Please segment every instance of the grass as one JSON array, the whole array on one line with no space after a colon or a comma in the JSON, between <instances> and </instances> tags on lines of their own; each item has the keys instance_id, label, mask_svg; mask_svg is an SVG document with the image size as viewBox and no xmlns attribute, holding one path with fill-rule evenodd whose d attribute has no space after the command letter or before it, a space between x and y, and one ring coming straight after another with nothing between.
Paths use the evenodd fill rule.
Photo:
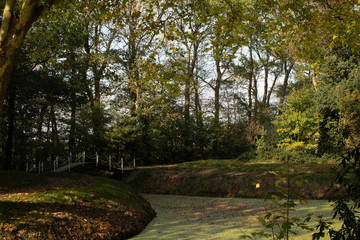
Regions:
<instances>
[{"instance_id":1,"label":"grass","mask_svg":"<svg viewBox=\"0 0 360 240\"><path fill-rule=\"evenodd\" d=\"M119 227L124 227L122 214L136 215L136 211L140 208L138 197L130 187L119 181L103 177L97 177L80 174L51 174L35 175L18 172L0 172L0 239L13 239L17 238L32 239L53 239L85 237L94 238L105 238L120 237L113 234L120 231Z\"/></svg>"},{"instance_id":2,"label":"grass","mask_svg":"<svg viewBox=\"0 0 360 240\"><path fill-rule=\"evenodd\" d=\"M231 173L236 173L237 175L246 174L251 174L260 175L264 173L269 173L275 171L281 174L285 174L287 171L287 166L285 163L275 162L262 163L258 162L243 162L235 159L227 160L209 159L207 160L201 160L190 162L180 163L173 167L163 168L144 169L140 176L144 179L146 179L152 175L151 173L158 173L169 170L196 172L207 170L211 170L213 175L228 175ZM292 163L290 166L290 173L298 178L309 179L313 181L327 181L333 178L332 168L336 165L327 163Z\"/></svg>"},{"instance_id":3,"label":"grass","mask_svg":"<svg viewBox=\"0 0 360 240\"><path fill-rule=\"evenodd\" d=\"M130 184L141 192L148 193L175 194L197 196L236 197L260 197L269 192L275 192L276 173L285 176L289 170L292 181L304 182L304 186L301 190L307 191L305 198L310 198L321 199L326 198L325 192L330 185L335 182L335 174L331 171L335 164L325 163L303 163L295 162L290 164L289 169L286 163L278 162L267 162L243 161L236 159L209 159L190 162L186 162L174 165L148 168L139 168L134 174L129 181ZM262 187L260 190L255 188L256 183L261 183Z\"/></svg>"},{"instance_id":4,"label":"grass","mask_svg":"<svg viewBox=\"0 0 360 240\"><path fill-rule=\"evenodd\" d=\"M258 170L260 166L261 170L270 170L276 168L284 170L286 169L286 164L279 162L246 162L235 159L210 159L206 160L201 160L181 163L175 166L175 168L180 169L210 169L208 168L214 169L235 171L242 172ZM330 170L335 164L324 163L318 164L320 163L292 163L291 167L298 169L302 172L305 170L308 171L323 171L324 168Z\"/></svg>"},{"instance_id":5,"label":"grass","mask_svg":"<svg viewBox=\"0 0 360 240\"><path fill-rule=\"evenodd\" d=\"M15 188L31 186L37 184L45 184L47 183L47 179L42 176L38 175L30 175L25 172L21 171L1 171L0 174L0 191L5 191L11 189L15 189Z\"/></svg>"},{"instance_id":6,"label":"grass","mask_svg":"<svg viewBox=\"0 0 360 240\"><path fill-rule=\"evenodd\" d=\"M222 175L226 176L232 173L239 175L243 174L246 175L250 174L254 176L259 176L265 173L278 172L276 173L285 174L288 170L286 163L274 162L263 163L257 162L243 162L235 159L231 160L220 160L210 159L208 160L202 160L191 162L182 163L174 167L178 170L184 170L199 171L209 169L213 170L213 175ZM327 163L290 163L290 174L294 177L299 180L305 180L326 182L333 179L334 175L332 172L332 168L336 165Z\"/></svg>"}]
</instances>

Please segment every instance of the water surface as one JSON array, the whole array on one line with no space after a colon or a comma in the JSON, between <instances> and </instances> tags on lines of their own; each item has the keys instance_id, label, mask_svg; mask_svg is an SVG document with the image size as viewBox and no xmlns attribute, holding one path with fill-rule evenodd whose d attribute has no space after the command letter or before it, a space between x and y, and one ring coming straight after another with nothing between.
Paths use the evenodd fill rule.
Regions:
<instances>
[{"instance_id":1,"label":"water surface","mask_svg":"<svg viewBox=\"0 0 360 240\"><path fill-rule=\"evenodd\" d=\"M148 200L157 213L157 217L150 223L142 233L132 238L135 240L145 240L156 239L160 240L189 239L223 239L227 240L238 239L240 235L263 229L256 217L265 215L263 199L239 199L219 198L197 197L166 195L157 195L147 194L143 197ZM297 216L305 216L312 211L315 220L318 215L330 216L331 212L331 207L328 201L316 200L310 200L307 205L298 205L296 212ZM311 232L303 232L294 238L300 240L311 239ZM316 227L316 220L311 225Z\"/></svg>"}]
</instances>

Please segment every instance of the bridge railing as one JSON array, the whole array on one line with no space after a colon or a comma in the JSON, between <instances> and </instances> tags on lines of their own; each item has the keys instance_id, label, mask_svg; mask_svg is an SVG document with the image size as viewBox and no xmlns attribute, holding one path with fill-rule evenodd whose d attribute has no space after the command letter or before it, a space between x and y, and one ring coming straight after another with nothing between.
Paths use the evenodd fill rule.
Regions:
<instances>
[{"instance_id":1,"label":"bridge railing","mask_svg":"<svg viewBox=\"0 0 360 240\"><path fill-rule=\"evenodd\" d=\"M74 154L70 153L68 157L64 158L56 157L53 162L38 162L37 164L33 163L26 162L26 172L35 172L42 173L46 171L62 172L67 171L71 172L71 168L81 165L84 167L87 164L93 164L97 167L102 169L107 168L111 171L113 169L119 169L123 171L130 168L135 169L136 167L136 162L135 158L132 160L125 160L122 158L116 161L115 159L110 156L107 158L100 157L100 156L97 152L93 155L87 155L84 151L80 154Z\"/></svg>"}]
</instances>

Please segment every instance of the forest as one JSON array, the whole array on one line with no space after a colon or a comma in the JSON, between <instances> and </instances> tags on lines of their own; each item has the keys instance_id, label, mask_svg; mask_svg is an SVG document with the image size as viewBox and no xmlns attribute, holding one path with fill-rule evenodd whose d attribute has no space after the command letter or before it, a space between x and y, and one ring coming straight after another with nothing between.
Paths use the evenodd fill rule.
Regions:
<instances>
[{"instance_id":1,"label":"forest","mask_svg":"<svg viewBox=\"0 0 360 240\"><path fill-rule=\"evenodd\" d=\"M332 223L319 218L317 228L313 230L312 239L319 239L328 234L331 239L359 239L360 233L360 44L360 2L356 0L51 0L0 0L0 206L0 236L6 239L63 238L125 239L138 233L155 217L155 212L147 201L135 192L132 187L152 193L207 195L211 197L262 197L281 209L269 208L265 216L257 219L267 230L279 227L279 231L253 233L244 238L271 236L275 239L288 239L294 225L306 229L306 221L289 217L296 204L292 199L299 195L291 192L297 187L306 198L332 200L332 217L342 223L337 230ZM136 160L137 166L153 166L131 172L134 177L126 183L111 179L104 172L102 177L84 174L50 173L55 164L63 165L82 156L84 170L85 156L95 156L115 162ZM45 166L46 174L28 174L24 171L35 173ZM329 183L334 188L331 195L324 185ZM300 188L302 179L308 184Z\"/></svg>"},{"instance_id":2,"label":"forest","mask_svg":"<svg viewBox=\"0 0 360 240\"><path fill-rule=\"evenodd\" d=\"M307 1L237 0L117 0L21 1L7 0L0 3L2 9L0 40L0 156L2 169L25 169L25 162L35 165L40 162L51 163L58 157L66 158L70 154L89 153L128 159L136 158L140 165L176 163L200 159L224 159L235 158L243 154L255 154L266 161L269 155L280 159L289 154L299 161L345 154L359 159L360 103L359 6L358 1L316 0Z\"/></svg>"}]
</instances>

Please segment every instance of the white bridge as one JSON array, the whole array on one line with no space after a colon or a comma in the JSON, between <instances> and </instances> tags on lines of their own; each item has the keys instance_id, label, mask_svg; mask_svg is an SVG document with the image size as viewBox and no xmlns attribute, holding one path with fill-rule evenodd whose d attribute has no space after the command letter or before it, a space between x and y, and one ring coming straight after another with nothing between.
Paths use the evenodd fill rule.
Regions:
<instances>
[{"instance_id":1,"label":"white bridge","mask_svg":"<svg viewBox=\"0 0 360 240\"><path fill-rule=\"evenodd\" d=\"M44 172L44 168L47 171L60 172L64 172L68 171L69 172L74 168L81 166L85 167L85 165L94 167L103 170L115 172L133 171L136 167L136 160L134 159L131 161L126 161L122 157L120 161L116 161L110 156L107 160L100 159L100 157L97 153L92 156L87 156L84 151L81 156L73 157L71 153L67 159L60 162L58 156L53 163L49 163L44 166L44 162L40 162L31 166L26 162L26 170L27 172L36 170L39 174Z\"/></svg>"}]
</instances>

